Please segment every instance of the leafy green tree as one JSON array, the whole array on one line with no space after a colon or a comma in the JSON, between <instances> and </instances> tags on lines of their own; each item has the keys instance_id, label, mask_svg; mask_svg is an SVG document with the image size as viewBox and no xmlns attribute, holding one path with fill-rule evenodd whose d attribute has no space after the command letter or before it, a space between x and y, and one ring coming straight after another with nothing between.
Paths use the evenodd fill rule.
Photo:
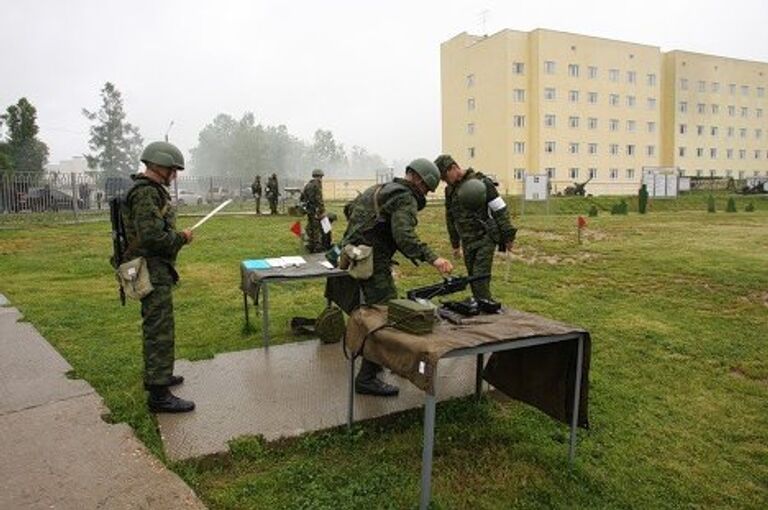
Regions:
<instances>
[{"instance_id":1,"label":"leafy green tree","mask_svg":"<svg viewBox=\"0 0 768 510\"><path fill-rule=\"evenodd\" d=\"M646 213L649 195L646 184L642 184L639 192L638 199L638 210L641 215Z\"/></svg>"},{"instance_id":2,"label":"leafy green tree","mask_svg":"<svg viewBox=\"0 0 768 510\"><path fill-rule=\"evenodd\" d=\"M21 98L17 104L8 107L5 114L0 116L6 133L6 140L0 144L0 172L11 171L29 173L42 173L48 158L48 148L46 144L37 138L39 131L36 118L37 114L36 109L26 98Z\"/></svg>"},{"instance_id":3,"label":"leafy green tree","mask_svg":"<svg viewBox=\"0 0 768 510\"><path fill-rule=\"evenodd\" d=\"M735 201L733 197L729 197L726 207L726 212L734 213L737 212L736 207Z\"/></svg>"},{"instance_id":4,"label":"leafy green tree","mask_svg":"<svg viewBox=\"0 0 768 510\"><path fill-rule=\"evenodd\" d=\"M315 131L313 144L310 151L314 166L319 166L329 168L336 168L346 166L347 158L343 144L338 144L334 139L333 133L329 130L319 129Z\"/></svg>"},{"instance_id":5,"label":"leafy green tree","mask_svg":"<svg viewBox=\"0 0 768 510\"><path fill-rule=\"evenodd\" d=\"M710 213L715 213L716 211L715 199L713 195L711 193L708 197L707 202L707 211Z\"/></svg>"},{"instance_id":6,"label":"leafy green tree","mask_svg":"<svg viewBox=\"0 0 768 510\"><path fill-rule=\"evenodd\" d=\"M89 147L93 153L85 155L89 168L94 169L101 168L107 176L127 176L138 168L138 162L142 149L143 141L138 128L127 122L121 94L112 83L107 82L101 90L102 105L98 112L93 112L82 109L83 116L94 122L90 129Z\"/></svg>"}]
</instances>

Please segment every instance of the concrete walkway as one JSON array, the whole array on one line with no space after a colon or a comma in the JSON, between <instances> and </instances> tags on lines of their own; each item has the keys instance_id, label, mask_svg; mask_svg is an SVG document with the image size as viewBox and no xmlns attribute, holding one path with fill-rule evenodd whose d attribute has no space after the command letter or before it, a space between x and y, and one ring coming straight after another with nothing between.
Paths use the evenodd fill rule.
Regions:
<instances>
[{"instance_id":1,"label":"concrete walkway","mask_svg":"<svg viewBox=\"0 0 768 510\"><path fill-rule=\"evenodd\" d=\"M65 373L72 368L29 323L19 322L21 315L0 293L0 509L204 509L204 505L184 482L147 451L126 424L109 425L99 417L108 411L98 394L84 381L67 379Z\"/></svg>"}]
</instances>

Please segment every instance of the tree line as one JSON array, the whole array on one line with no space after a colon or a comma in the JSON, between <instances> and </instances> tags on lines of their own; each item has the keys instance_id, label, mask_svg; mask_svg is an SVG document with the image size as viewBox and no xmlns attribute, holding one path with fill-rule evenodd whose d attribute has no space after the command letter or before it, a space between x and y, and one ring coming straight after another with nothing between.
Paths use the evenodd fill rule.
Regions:
<instances>
[{"instance_id":1,"label":"tree line","mask_svg":"<svg viewBox=\"0 0 768 510\"><path fill-rule=\"evenodd\" d=\"M366 176L387 165L379 155L370 153L364 147L353 146L348 153L343 144L336 141L331 130L317 129L311 142L307 142L290 133L285 125L270 126L258 123L253 112L245 112L239 120L227 114L219 114L199 133L197 145L191 149L190 173L203 176L224 176L250 178L254 175L275 173L279 176L291 178L305 178L313 168L320 168L339 176ZM100 172L104 177L127 176L136 171L144 140L137 127L128 122L121 93L112 83L107 82L100 92L101 104L98 110L82 109L82 113L92 124L89 130L88 145L90 152L84 155L90 168ZM37 111L27 98L21 98L0 116L0 174L18 172L41 174L48 161L49 148L38 136Z\"/></svg>"}]
</instances>

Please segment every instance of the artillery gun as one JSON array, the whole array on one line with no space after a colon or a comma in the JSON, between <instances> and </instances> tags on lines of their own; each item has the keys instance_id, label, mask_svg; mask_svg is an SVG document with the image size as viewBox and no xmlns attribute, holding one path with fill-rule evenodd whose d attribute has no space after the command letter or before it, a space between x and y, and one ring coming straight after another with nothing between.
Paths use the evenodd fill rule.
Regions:
<instances>
[{"instance_id":1,"label":"artillery gun","mask_svg":"<svg viewBox=\"0 0 768 510\"><path fill-rule=\"evenodd\" d=\"M737 193L742 194L757 194L768 193L768 180L756 179L748 179L745 184Z\"/></svg>"},{"instance_id":2,"label":"artillery gun","mask_svg":"<svg viewBox=\"0 0 768 510\"><path fill-rule=\"evenodd\" d=\"M569 186L565 188L563 194L566 196L585 196L586 194L585 186L592 180L591 175L586 181L582 183L574 182L574 186Z\"/></svg>"}]
</instances>

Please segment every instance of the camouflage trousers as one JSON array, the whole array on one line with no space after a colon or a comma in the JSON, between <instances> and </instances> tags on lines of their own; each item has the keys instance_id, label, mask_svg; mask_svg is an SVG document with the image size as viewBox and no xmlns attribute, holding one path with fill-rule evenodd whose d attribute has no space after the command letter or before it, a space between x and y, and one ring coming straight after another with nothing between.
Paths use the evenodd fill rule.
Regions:
<instances>
[{"instance_id":1,"label":"camouflage trousers","mask_svg":"<svg viewBox=\"0 0 768 510\"><path fill-rule=\"evenodd\" d=\"M384 304L391 299L397 298L397 292L392 274L391 264L391 260L376 260L376 247L374 247L374 264L372 276L368 279L359 281L362 289L366 304Z\"/></svg>"},{"instance_id":2,"label":"camouflage trousers","mask_svg":"<svg viewBox=\"0 0 768 510\"><path fill-rule=\"evenodd\" d=\"M277 215L278 213L278 209L277 211L278 205L278 200L276 199L269 199L269 203L270 211L272 215Z\"/></svg>"},{"instance_id":3,"label":"camouflage trousers","mask_svg":"<svg viewBox=\"0 0 768 510\"><path fill-rule=\"evenodd\" d=\"M317 253L325 251L323 244L323 234L320 220L313 215L307 215L306 236L306 244L307 248L310 253Z\"/></svg>"},{"instance_id":4,"label":"camouflage trousers","mask_svg":"<svg viewBox=\"0 0 768 510\"><path fill-rule=\"evenodd\" d=\"M471 245L464 248L464 260L469 276L487 274L491 274L494 254L496 246L493 242L484 242ZM490 280L483 280L483 281L471 283L472 293L476 299L491 299L490 284Z\"/></svg>"},{"instance_id":5,"label":"camouflage trousers","mask_svg":"<svg viewBox=\"0 0 768 510\"><path fill-rule=\"evenodd\" d=\"M260 207L261 197L258 195L255 196L256 214L261 214L260 211Z\"/></svg>"},{"instance_id":6,"label":"camouflage trousers","mask_svg":"<svg viewBox=\"0 0 768 510\"><path fill-rule=\"evenodd\" d=\"M142 329L143 335L144 383L148 385L167 385L173 372L174 366L174 317L172 295L172 287L168 285L154 285L154 290L141 300Z\"/></svg>"}]
</instances>

